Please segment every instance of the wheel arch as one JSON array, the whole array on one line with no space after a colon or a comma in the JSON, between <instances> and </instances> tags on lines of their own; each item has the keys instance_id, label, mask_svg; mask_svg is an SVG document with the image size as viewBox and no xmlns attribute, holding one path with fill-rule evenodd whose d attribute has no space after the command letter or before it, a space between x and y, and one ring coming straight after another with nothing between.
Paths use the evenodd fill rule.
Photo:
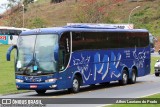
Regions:
<instances>
[{"instance_id":1,"label":"wheel arch","mask_svg":"<svg viewBox=\"0 0 160 107\"><path fill-rule=\"evenodd\" d=\"M129 70L127 66L123 67L121 74L122 74L124 70L127 72L127 73L129 77Z\"/></svg>"},{"instance_id":2,"label":"wheel arch","mask_svg":"<svg viewBox=\"0 0 160 107\"><path fill-rule=\"evenodd\" d=\"M76 72L73 76L72 79L72 81L75 76L79 78L80 84L81 86L83 83L82 74L80 72Z\"/></svg>"}]
</instances>

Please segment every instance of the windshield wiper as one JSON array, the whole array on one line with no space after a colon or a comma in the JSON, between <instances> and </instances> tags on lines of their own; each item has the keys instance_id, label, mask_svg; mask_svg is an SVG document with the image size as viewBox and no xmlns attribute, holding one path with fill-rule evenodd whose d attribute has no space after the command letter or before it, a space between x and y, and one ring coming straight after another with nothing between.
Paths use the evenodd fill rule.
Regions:
<instances>
[{"instance_id":1,"label":"windshield wiper","mask_svg":"<svg viewBox=\"0 0 160 107\"><path fill-rule=\"evenodd\" d=\"M23 72L24 75L28 74L26 72L28 68L28 67L33 66L35 65L36 61L35 57L36 59L35 47L37 38L37 34L36 36L34 46L32 59L31 60L27 65ZM33 68L32 67L32 69L33 69Z\"/></svg>"},{"instance_id":2,"label":"windshield wiper","mask_svg":"<svg viewBox=\"0 0 160 107\"><path fill-rule=\"evenodd\" d=\"M26 72L28 68L29 67L33 65L34 65L34 58L32 58L30 62L26 65L24 70L23 73L25 75L28 73Z\"/></svg>"}]
</instances>

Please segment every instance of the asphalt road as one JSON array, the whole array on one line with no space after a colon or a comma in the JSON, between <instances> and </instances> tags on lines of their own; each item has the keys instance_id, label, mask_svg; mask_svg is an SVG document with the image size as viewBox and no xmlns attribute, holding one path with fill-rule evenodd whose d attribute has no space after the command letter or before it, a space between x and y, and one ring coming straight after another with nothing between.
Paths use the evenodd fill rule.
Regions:
<instances>
[{"instance_id":1,"label":"asphalt road","mask_svg":"<svg viewBox=\"0 0 160 107\"><path fill-rule=\"evenodd\" d=\"M53 91L47 91L47 93L45 95L41 96L36 94L36 92L32 92L17 94L8 95L0 96L2 98L137 98L146 96L151 95L156 93L160 93L160 77L156 77L153 75L148 75L146 76L137 78L137 83L133 84L129 84L124 86L120 86L117 82L114 82L107 86L101 85L97 85L93 87L82 87L79 93L75 94L70 94L65 90L56 91L52 90ZM80 106L87 107L97 107L102 106L102 104L98 104L90 105L91 104L83 105L83 103L82 101L82 104L73 104L67 105L69 107L82 107ZM47 105L47 107L66 107L66 106L65 104L57 104L59 105L53 104L55 105Z\"/></svg>"}]
</instances>

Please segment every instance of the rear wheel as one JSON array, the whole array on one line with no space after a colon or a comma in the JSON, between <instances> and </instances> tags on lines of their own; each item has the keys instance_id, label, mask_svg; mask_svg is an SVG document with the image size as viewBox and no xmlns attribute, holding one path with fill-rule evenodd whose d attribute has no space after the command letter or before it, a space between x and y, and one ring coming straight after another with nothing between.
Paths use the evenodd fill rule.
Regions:
<instances>
[{"instance_id":1,"label":"rear wheel","mask_svg":"<svg viewBox=\"0 0 160 107\"><path fill-rule=\"evenodd\" d=\"M159 76L159 73L155 73L155 76Z\"/></svg>"},{"instance_id":2,"label":"rear wheel","mask_svg":"<svg viewBox=\"0 0 160 107\"><path fill-rule=\"evenodd\" d=\"M134 69L132 69L132 72L131 79L129 79L129 83L134 84L136 81L136 70Z\"/></svg>"},{"instance_id":3,"label":"rear wheel","mask_svg":"<svg viewBox=\"0 0 160 107\"><path fill-rule=\"evenodd\" d=\"M35 90L37 93L38 94L40 95L45 94L46 90Z\"/></svg>"},{"instance_id":4,"label":"rear wheel","mask_svg":"<svg viewBox=\"0 0 160 107\"><path fill-rule=\"evenodd\" d=\"M122 74L122 80L119 80L119 84L122 85L126 85L128 82L128 74L126 70L124 70Z\"/></svg>"},{"instance_id":5,"label":"rear wheel","mask_svg":"<svg viewBox=\"0 0 160 107\"><path fill-rule=\"evenodd\" d=\"M76 75L73 79L72 84L72 88L69 88L68 91L74 93L78 93L80 89L80 80Z\"/></svg>"}]
</instances>

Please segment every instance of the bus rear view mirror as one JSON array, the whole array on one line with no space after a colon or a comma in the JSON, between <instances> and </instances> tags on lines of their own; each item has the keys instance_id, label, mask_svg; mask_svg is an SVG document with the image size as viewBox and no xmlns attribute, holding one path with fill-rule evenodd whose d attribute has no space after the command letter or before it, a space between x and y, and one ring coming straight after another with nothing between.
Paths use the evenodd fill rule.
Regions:
<instances>
[{"instance_id":1,"label":"bus rear view mirror","mask_svg":"<svg viewBox=\"0 0 160 107\"><path fill-rule=\"evenodd\" d=\"M58 60L58 55L59 45L57 43L54 47L54 58L57 63Z\"/></svg>"},{"instance_id":2,"label":"bus rear view mirror","mask_svg":"<svg viewBox=\"0 0 160 107\"><path fill-rule=\"evenodd\" d=\"M13 40L13 35L10 35L10 40Z\"/></svg>"},{"instance_id":3,"label":"bus rear view mirror","mask_svg":"<svg viewBox=\"0 0 160 107\"><path fill-rule=\"evenodd\" d=\"M10 61L10 58L12 50L16 48L17 50L17 46L15 45L11 46L10 46L7 52L6 57L7 61Z\"/></svg>"}]
</instances>

